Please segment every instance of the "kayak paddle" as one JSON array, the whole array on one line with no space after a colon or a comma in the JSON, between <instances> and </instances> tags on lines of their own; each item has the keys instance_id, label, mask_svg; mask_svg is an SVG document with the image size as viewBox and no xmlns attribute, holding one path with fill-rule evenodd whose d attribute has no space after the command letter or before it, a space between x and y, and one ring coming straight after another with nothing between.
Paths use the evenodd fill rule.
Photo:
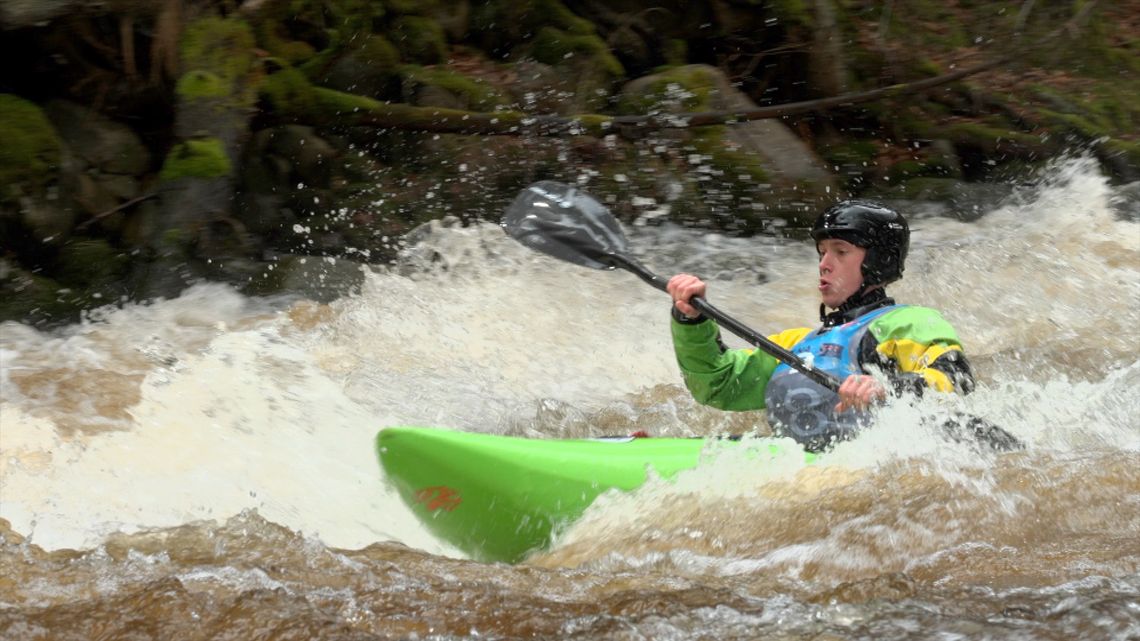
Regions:
<instances>
[{"instance_id":1,"label":"kayak paddle","mask_svg":"<svg viewBox=\"0 0 1140 641\"><path fill-rule=\"evenodd\" d=\"M577 187L553 181L539 181L522 190L506 211L501 224L508 234L527 247L571 263L595 269L609 270L620 268L630 272L664 293L667 281L653 273L628 253L628 243L620 225L607 208L587 193ZM841 381L832 374L815 368L789 351L720 310L701 297L694 297L689 301L692 306L724 328L832 391L838 391ZM953 440L961 440L963 431L973 434L974 438L999 450L1021 449L1020 441L1003 429L979 417L963 416L964 425L957 419L949 419L944 426Z\"/></svg>"}]
</instances>

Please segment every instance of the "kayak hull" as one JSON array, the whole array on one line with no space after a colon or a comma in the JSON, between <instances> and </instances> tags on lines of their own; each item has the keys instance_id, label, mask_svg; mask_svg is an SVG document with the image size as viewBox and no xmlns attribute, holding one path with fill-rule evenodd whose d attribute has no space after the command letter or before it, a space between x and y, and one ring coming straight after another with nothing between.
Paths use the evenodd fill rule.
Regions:
<instances>
[{"instance_id":1,"label":"kayak hull","mask_svg":"<svg viewBox=\"0 0 1140 641\"><path fill-rule=\"evenodd\" d=\"M381 465L394 489L432 533L477 560L515 563L532 551L545 548L557 530L579 518L599 494L611 489L632 490L645 483L651 473L670 479L680 471L697 467L709 440L696 438L535 439L417 427L389 427L378 432L376 445ZM774 454L780 446L772 444Z\"/></svg>"}]
</instances>

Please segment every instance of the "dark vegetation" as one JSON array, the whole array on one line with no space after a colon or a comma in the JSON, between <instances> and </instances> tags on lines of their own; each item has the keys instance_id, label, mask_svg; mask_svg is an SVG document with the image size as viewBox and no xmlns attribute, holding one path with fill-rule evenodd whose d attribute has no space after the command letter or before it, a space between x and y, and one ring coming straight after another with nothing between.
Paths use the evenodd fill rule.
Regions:
<instances>
[{"instance_id":1,"label":"dark vegetation","mask_svg":"<svg viewBox=\"0 0 1140 641\"><path fill-rule=\"evenodd\" d=\"M350 279L359 264L392 261L407 231L434 218L494 219L519 188L538 179L582 180L626 220L647 214L736 233L767 233L800 223L830 199L850 195L948 202L1025 180L1045 161L1067 153L1093 154L1113 181L1140 180L1139 0L1021 0L1010 2L919 0L712 0L708 2L599 0L109 0L0 0L0 53L6 61L0 79L0 320L69 320L82 308L174 294L196 279L221 279L254 294L293 289L319 297L310 256L332 257ZM907 87L980 65L990 68L914 92ZM852 98L887 86L870 101Z\"/></svg>"}]
</instances>

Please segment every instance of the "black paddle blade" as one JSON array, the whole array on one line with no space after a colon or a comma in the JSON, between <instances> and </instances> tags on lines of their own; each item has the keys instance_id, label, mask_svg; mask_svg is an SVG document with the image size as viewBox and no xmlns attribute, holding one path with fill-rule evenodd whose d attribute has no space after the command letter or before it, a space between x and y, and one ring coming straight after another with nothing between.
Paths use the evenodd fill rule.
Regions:
<instances>
[{"instance_id":1,"label":"black paddle blade","mask_svg":"<svg viewBox=\"0 0 1140 641\"><path fill-rule=\"evenodd\" d=\"M560 259L595 269L612 269L616 266L610 257L623 255L627 250L627 241L619 225L608 209L588 194L577 187L553 181L539 181L522 190L506 211L501 224L509 235L528 247Z\"/></svg>"}]
</instances>

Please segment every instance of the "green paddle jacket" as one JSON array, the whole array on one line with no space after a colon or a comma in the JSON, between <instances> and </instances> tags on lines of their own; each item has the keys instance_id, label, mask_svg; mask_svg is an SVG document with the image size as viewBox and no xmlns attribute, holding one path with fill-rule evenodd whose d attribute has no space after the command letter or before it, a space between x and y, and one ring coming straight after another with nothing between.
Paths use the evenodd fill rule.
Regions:
<instances>
[{"instance_id":1,"label":"green paddle jacket","mask_svg":"<svg viewBox=\"0 0 1140 641\"><path fill-rule=\"evenodd\" d=\"M887 374L897 392L909 391L920 394L929 388L944 392L957 391L967 393L973 388L974 380L955 329L934 309L916 306L901 306L884 313L870 323L858 346L858 363L865 373L868 366L878 368ZM676 355L686 386L698 402L724 410L753 410L767 408L766 387L779 363L776 358L758 349L728 349L721 340L716 321L705 319L688 320L674 310L671 326ZM869 305L824 316L822 330L847 322L895 302L884 296ZM814 330L808 328L797 328L783 331L768 338L794 353L796 345Z\"/></svg>"}]
</instances>

